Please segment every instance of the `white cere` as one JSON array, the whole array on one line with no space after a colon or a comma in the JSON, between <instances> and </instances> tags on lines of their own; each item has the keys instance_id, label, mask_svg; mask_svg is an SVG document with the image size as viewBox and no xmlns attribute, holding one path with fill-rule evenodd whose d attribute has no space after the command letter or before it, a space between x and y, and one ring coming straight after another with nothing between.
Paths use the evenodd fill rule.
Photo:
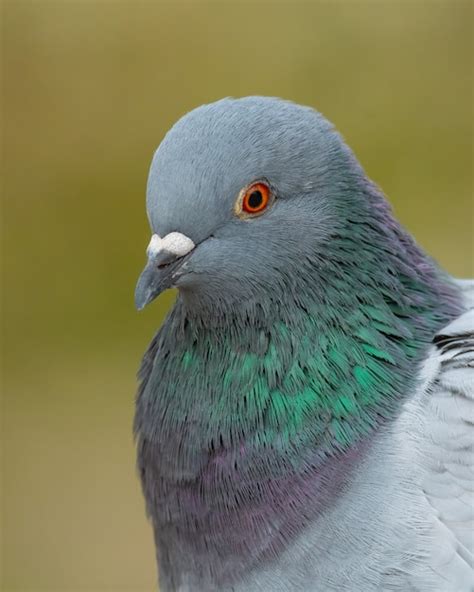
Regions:
<instances>
[{"instance_id":1,"label":"white cere","mask_svg":"<svg viewBox=\"0 0 474 592\"><path fill-rule=\"evenodd\" d=\"M153 234L147 249L147 253L148 257L156 256L160 251L165 251L178 257L182 257L191 251L195 246L194 242L184 234L177 232L172 232L161 238L158 234Z\"/></svg>"}]
</instances>

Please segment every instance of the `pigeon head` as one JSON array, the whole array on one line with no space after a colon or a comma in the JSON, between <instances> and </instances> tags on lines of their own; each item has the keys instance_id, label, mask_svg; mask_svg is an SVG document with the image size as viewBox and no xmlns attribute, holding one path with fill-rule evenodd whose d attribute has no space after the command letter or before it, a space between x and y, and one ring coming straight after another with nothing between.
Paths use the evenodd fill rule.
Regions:
<instances>
[{"instance_id":1,"label":"pigeon head","mask_svg":"<svg viewBox=\"0 0 474 592\"><path fill-rule=\"evenodd\" d=\"M168 133L154 155L147 186L147 210L153 236L148 249L148 263L137 285L136 304L140 309L166 288L177 287L190 305L225 308L244 301L248 307L254 302L265 302L265 296L298 289L298 279L327 258L331 237L342 233L352 212L368 207L353 189L365 179L362 170L340 136L326 119L313 109L278 99L257 97L226 99L197 108L180 119Z\"/></svg>"}]
</instances>

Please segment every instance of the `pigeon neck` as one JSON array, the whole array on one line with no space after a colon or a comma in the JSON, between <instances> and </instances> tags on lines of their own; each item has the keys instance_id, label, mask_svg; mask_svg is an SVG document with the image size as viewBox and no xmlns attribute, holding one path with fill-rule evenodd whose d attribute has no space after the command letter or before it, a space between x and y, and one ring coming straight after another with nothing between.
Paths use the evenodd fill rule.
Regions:
<instances>
[{"instance_id":1,"label":"pigeon neck","mask_svg":"<svg viewBox=\"0 0 474 592\"><path fill-rule=\"evenodd\" d=\"M297 535L311 519L300 502L308 498L319 513L343 485L347 474L365 454L374 433L397 417L403 402L414 387L418 366L434 333L459 311L457 291L381 206L380 212L375 205L370 225L360 222L332 237L330 254L315 261L310 273L296 274L283 292L271 294L266 291L244 305L213 311L211 306L191 307L182 294L154 343L156 356L150 379L153 388L143 390L137 402L136 426L140 444L152 448L151 457L160 459L151 483L150 496L167 511L154 516L160 560L171 572L183 547L192 547L187 558L196 552L211 571L216 555L229 561L269 550ZM283 508L291 509L282 517Z\"/></svg>"},{"instance_id":2,"label":"pigeon neck","mask_svg":"<svg viewBox=\"0 0 474 592\"><path fill-rule=\"evenodd\" d=\"M397 253L390 253L391 273L384 269L383 253L379 252L372 266L352 274L349 282L344 271L332 266L314 268L314 275L302 274L281 294L264 295L240 307L235 305L220 316L205 308L191 311L182 300L177 302L174 325L181 347L178 383L186 376L190 390L199 394L202 388L212 409L206 413L205 429L206 446L214 449L244 447L243 464L251 465L264 451L270 467L299 467L347 450L370 434L379 425L396 417L401 404L413 384L418 364L435 332L459 311L457 295L451 284L400 230L404 243Z\"/></svg>"}]
</instances>

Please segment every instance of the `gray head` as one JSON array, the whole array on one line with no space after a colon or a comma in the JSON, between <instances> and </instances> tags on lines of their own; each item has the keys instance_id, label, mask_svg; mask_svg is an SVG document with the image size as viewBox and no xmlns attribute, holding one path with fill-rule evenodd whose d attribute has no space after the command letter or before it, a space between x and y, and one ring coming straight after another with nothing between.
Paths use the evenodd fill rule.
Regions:
<instances>
[{"instance_id":1,"label":"gray head","mask_svg":"<svg viewBox=\"0 0 474 592\"><path fill-rule=\"evenodd\" d=\"M288 288L287 281L307 258L313 258L342 222L340 210L345 208L345 191L364 178L363 173L347 147L329 122L313 109L274 98L250 97L241 99L225 99L197 108L180 119L167 134L154 156L149 176L147 192L147 211L154 237L148 251L149 263L137 285L136 302L140 309L165 288L176 286L191 301L220 303L252 298L256 294ZM241 203L246 190L259 182L264 184L256 189L269 189L268 205L260 211L261 202L258 194L252 197L257 213L245 212Z\"/></svg>"}]
</instances>

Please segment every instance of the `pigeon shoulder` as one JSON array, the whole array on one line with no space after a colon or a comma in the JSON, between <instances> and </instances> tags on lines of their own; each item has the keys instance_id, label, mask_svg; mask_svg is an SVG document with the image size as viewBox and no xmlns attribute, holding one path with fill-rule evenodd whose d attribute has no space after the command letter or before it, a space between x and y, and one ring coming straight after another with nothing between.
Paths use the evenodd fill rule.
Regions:
<instances>
[{"instance_id":1,"label":"pigeon shoulder","mask_svg":"<svg viewBox=\"0 0 474 592\"><path fill-rule=\"evenodd\" d=\"M422 487L432 522L433 546L430 561L430 567L442 583L444 592L474 592L474 281L462 280L458 285L463 294L466 310L436 334L422 370L422 386L421 395L425 429L421 446L426 472Z\"/></svg>"}]
</instances>

